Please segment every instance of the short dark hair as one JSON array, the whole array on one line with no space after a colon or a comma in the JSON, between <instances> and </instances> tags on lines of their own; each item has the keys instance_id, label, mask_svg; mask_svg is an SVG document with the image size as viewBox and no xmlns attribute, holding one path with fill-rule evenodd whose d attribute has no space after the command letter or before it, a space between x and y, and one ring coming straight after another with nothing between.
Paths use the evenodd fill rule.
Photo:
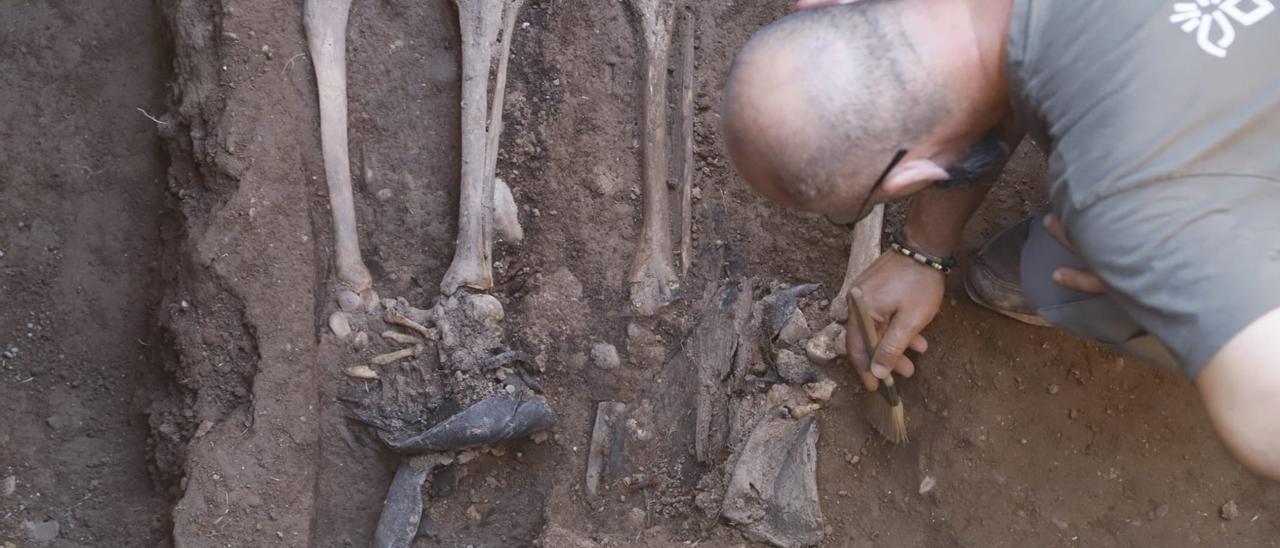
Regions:
<instances>
[{"instance_id":1,"label":"short dark hair","mask_svg":"<svg viewBox=\"0 0 1280 548\"><path fill-rule=\"evenodd\" d=\"M754 154L757 165L766 165L773 183L794 205L814 207L837 196L866 195L875 175L866 175L885 166L894 152L924 138L946 111L947 100L930 76L900 22L901 5L895 0L866 0L855 3L800 11L772 23L756 33L736 57L725 88L724 122L731 155Z\"/></svg>"}]
</instances>

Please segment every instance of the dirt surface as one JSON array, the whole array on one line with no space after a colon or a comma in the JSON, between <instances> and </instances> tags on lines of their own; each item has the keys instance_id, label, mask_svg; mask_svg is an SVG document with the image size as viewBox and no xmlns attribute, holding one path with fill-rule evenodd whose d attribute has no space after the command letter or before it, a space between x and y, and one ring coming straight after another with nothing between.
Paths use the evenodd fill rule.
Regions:
<instances>
[{"instance_id":1,"label":"dirt surface","mask_svg":"<svg viewBox=\"0 0 1280 548\"><path fill-rule=\"evenodd\" d=\"M105 2L74 9L53 0L0 7L0 298L0 480L15 477L13 494L0 482L0 541L22 546L367 546L399 458L385 449L369 427L351 420L349 397L388 389L341 373L392 346L378 339L359 352L334 338L325 323L338 304L313 75L298 3L166 0L157 3ZM756 28L786 13L791 2L696 2L694 263L682 281L682 299L652 319L628 315L626 279L640 226L643 59L636 26L626 3L529 0L517 20L499 173L515 190L526 241L495 247L495 296L505 305L507 345L534 355L538 379L560 418L549 437L467 455L432 478L425 491L429 533L414 546L754 546L715 515L727 455L699 463L692 417L697 382L681 359L706 322L709 290L752 279L758 297L772 288L816 281L824 287L802 307L814 329L826 324L822 303L841 285L848 234L814 217L780 210L759 199L735 178L718 137L719 88L734 53ZM904 383L913 441L904 448L889 447L862 419L861 388L840 366L824 370L839 383L830 405L817 413L817 486L827 526L825 546L1274 546L1280 543L1280 487L1249 475L1221 448L1188 382L1055 332L1018 324L969 303L955 276L916 378ZM452 256L460 163L460 49L455 10L448 1L357 0L351 12L348 58L352 163L362 246L379 294L429 307ZM1043 156L1024 146L964 239L969 248L1042 204ZM642 440L594 497L585 492L586 461L599 401L625 402ZM591 350L601 342L615 346L621 364L602 369ZM1222 507L1231 500L1239 516L1223 520Z\"/></svg>"},{"instance_id":2,"label":"dirt surface","mask_svg":"<svg viewBox=\"0 0 1280 548\"><path fill-rule=\"evenodd\" d=\"M149 546L163 544L169 535L172 498L166 486L151 483L148 411L153 396L164 388L161 342L154 315L160 297L162 228L167 222L163 205L165 160L154 123L139 111L164 112L164 86L170 75L164 27L153 7L145 2L91 3L79 6L63 2L6 2L0 9L0 255L0 503L0 539L34 547L55 539L59 546ZM29 534L45 540L27 542Z\"/></svg>"}]
</instances>

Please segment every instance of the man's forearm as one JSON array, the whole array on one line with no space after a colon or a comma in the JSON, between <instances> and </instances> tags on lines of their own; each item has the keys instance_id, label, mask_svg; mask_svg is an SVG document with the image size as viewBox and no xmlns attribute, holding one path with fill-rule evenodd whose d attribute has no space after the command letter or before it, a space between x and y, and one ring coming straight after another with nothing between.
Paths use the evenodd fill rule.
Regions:
<instances>
[{"instance_id":1,"label":"man's forearm","mask_svg":"<svg viewBox=\"0 0 1280 548\"><path fill-rule=\"evenodd\" d=\"M930 254L940 256L952 256L958 246L964 227L979 207L990 189L990 185L983 184L965 188L947 189L934 189L923 192L913 198L908 208L906 224L904 230L908 245Z\"/></svg>"}]
</instances>

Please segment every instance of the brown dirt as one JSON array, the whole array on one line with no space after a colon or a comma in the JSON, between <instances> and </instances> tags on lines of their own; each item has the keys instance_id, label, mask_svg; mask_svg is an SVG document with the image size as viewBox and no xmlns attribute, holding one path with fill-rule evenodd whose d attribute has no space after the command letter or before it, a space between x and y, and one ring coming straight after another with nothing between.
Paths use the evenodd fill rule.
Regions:
<instances>
[{"instance_id":1,"label":"brown dirt","mask_svg":"<svg viewBox=\"0 0 1280 548\"><path fill-rule=\"evenodd\" d=\"M162 0L158 7L118 0L75 9L51 0L0 7L0 298L0 351L19 349L0 361L0 478L16 476L17 492L0 498L0 540L27 547L23 521L58 520L57 546L351 546L367 544L397 461L336 397L360 386L340 373L382 346L356 354L331 338L323 324L337 306L313 80L297 3ZM717 91L735 51L757 27L785 13L791 2L697 2L695 257L679 302L655 319L625 314L626 275L640 223L641 53L625 3L529 0L518 20L499 173L514 189L527 236L523 245L498 245L496 273L513 345L539 357L542 383L561 419L548 441L518 443L501 456L486 454L435 479L427 509L440 541L418 540L423 546L570 546L585 539L609 546L736 546L750 544L697 506L717 472L693 461L683 373L669 365L697 319L696 307L707 285L741 276L782 283L821 282L828 297L841 280L846 236L821 220L771 207L738 183L720 150ZM900 450L885 445L860 417L860 390L845 371L827 371L841 383L831 407L820 413L819 484L830 546L1276 546L1280 537L1280 488L1243 472L1218 443L1188 383L1064 335L1011 322L971 305L953 278L943 314L927 332L933 348L905 389L914 441ZM379 294L429 305L452 255L459 169L459 40L453 7L447 1L361 0L353 8L349 38L351 148L362 242ZM628 467L660 479L652 488L585 495L586 448L599 401L624 401L654 422L657 440ZM1023 149L964 240L969 247L1041 204L1042 156ZM597 341L616 345L624 365L603 371L587 358ZM653 330L663 345L656 353L627 338L629 325ZM1218 508L1232 499L1241 517L1224 522ZM926 475L938 482L928 495L916 494Z\"/></svg>"}]
</instances>

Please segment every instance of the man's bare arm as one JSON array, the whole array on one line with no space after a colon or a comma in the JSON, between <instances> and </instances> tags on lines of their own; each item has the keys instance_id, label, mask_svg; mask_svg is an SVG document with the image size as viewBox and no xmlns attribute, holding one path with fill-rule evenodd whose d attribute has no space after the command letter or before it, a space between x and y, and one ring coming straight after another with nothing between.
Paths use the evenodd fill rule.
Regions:
<instances>
[{"instance_id":1,"label":"man's bare arm","mask_svg":"<svg viewBox=\"0 0 1280 548\"><path fill-rule=\"evenodd\" d=\"M961 238L963 229L969 220L981 205L990 189L990 185L984 184L963 188L947 189L939 188L927 190L913 198L908 210L904 231L908 245L930 254L938 256L950 256L954 254Z\"/></svg>"},{"instance_id":2,"label":"man's bare arm","mask_svg":"<svg viewBox=\"0 0 1280 548\"><path fill-rule=\"evenodd\" d=\"M1280 340L1280 308L1257 320L1228 342L1210 361L1201 372L1195 382L1214 425L1226 445L1238 459L1253 471L1271 479L1280 481L1280 364L1275 341Z\"/></svg>"}]
</instances>

